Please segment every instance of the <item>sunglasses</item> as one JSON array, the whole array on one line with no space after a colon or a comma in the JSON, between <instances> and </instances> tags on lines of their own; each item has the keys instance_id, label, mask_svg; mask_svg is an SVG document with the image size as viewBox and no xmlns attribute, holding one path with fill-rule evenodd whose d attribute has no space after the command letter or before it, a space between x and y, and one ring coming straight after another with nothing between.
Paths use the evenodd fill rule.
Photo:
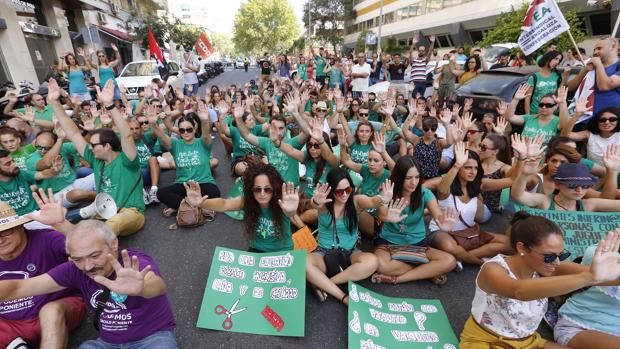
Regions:
<instances>
[{"instance_id":1,"label":"sunglasses","mask_svg":"<svg viewBox=\"0 0 620 349\"><path fill-rule=\"evenodd\" d=\"M436 132L437 128L438 127L434 127L428 128L429 127L424 127L423 130L424 132L428 132L429 130L433 132Z\"/></svg>"},{"instance_id":2,"label":"sunglasses","mask_svg":"<svg viewBox=\"0 0 620 349\"><path fill-rule=\"evenodd\" d=\"M38 150L44 150L49 151L52 147L36 146L35 148Z\"/></svg>"},{"instance_id":3,"label":"sunglasses","mask_svg":"<svg viewBox=\"0 0 620 349\"><path fill-rule=\"evenodd\" d=\"M479 146L481 151L491 150L495 150L497 148L490 148L483 144L479 144L481 145Z\"/></svg>"},{"instance_id":4,"label":"sunglasses","mask_svg":"<svg viewBox=\"0 0 620 349\"><path fill-rule=\"evenodd\" d=\"M478 130L468 130L467 133L470 134L480 133L484 131Z\"/></svg>"},{"instance_id":5,"label":"sunglasses","mask_svg":"<svg viewBox=\"0 0 620 349\"><path fill-rule=\"evenodd\" d=\"M351 194L353 190L353 188L349 186L349 187L342 189L336 189L333 191L335 196L342 196Z\"/></svg>"},{"instance_id":6,"label":"sunglasses","mask_svg":"<svg viewBox=\"0 0 620 349\"><path fill-rule=\"evenodd\" d=\"M262 194L260 193L270 194L274 191L273 190L271 187L254 187L253 186L252 191L254 194Z\"/></svg>"},{"instance_id":7,"label":"sunglasses","mask_svg":"<svg viewBox=\"0 0 620 349\"><path fill-rule=\"evenodd\" d=\"M559 254L551 253L544 254L536 251L530 248L530 250L542 256L543 256L544 263L549 264L553 263L556 259L559 259L559 261L563 261L567 259L571 256L571 252L565 250Z\"/></svg>"},{"instance_id":8,"label":"sunglasses","mask_svg":"<svg viewBox=\"0 0 620 349\"><path fill-rule=\"evenodd\" d=\"M163 106L161 105L152 105L153 107L160 108Z\"/></svg>"},{"instance_id":9,"label":"sunglasses","mask_svg":"<svg viewBox=\"0 0 620 349\"><path fill-rule=\"evenodd\" d=\"M362 116L369 116L369 113L361 113L360 111L359 115Z\"/></svg>"},{"instance_id":10,"label":"sunglasses","mask_svg":"<svg viewBox=\"0 0 620 349\"><path fill-rule=\"evenodd\" d=\"M150 123L147 121L139 121L139 125L144 126L142 125L147 125Z\"/></svg>"},{"instance_id":11,"label":"sunglasses","mask_svg":"<svg viewBox=\"0 0 620 349\"><path fill-rule=\"evenodd\" d=\"M613 123L618 121L618 118L616 117L612 117L608 118L599 118L598 121L599 124L606 123L606 122Z\"/></svg>"},{"instance_id":12,"label":"sunglasses","mask_svg":"<svg viewBox=\"0 0 620 349\"><path fill-rule=\"evenodd\" d=\"M91 143L91 146L93 149L98 145L104 146L105 143Z\"/></svg>"},{"instance_id":13,"label":"sunglasses","mask_svg":"<svg viewBox=\"0 0 620 349\"><path fill-rule=\"evenodd\" d=\"M572 184L566 184L566 186L570 189L576 189L580 187L585 190L592 188L592 185L582 185L576 184L570 183Z\"/></svg>"},{"instance_id":14,"label":"sunglasses","mask_svg":"<svg viewBox=\"0 0 620 349\"><path fill-rule=\"evenodd\" d=\"M312 143L310 144L309 142L308 147L315 149L320 149L320 145L316 143Z\"/></svg>"},{"instance_id":15,"label":"sunglasses","mask_svg":"<svg viewBox=\"0 0 620 349\"><path fill-rule=\"evenodd\" d=\"M188 128L179 128L179 133L181 134L188 133L192 133L194 130L193 126Z\"/></svg>"},{"instance_id":16,"label":"sunglasses","mask_svg":"<svg viewBox=\"0 0 620 349\"><path fill-rule=\"evenodd\" d=\"M556 104L554 103L542 103L542 102L538 104L539 108L552 108L556 106Z\"/></svg>"},{"instance_id":17,"label":"sunglasses","mask_svg":"<svg viewBox=\"0 0 620 349\"><path fill-rule=\"evenodd\" d=\"M326 110L328 109L317 109L317 112L323 112L323 113L328 111Z\"/></svg>"}]
</instances>

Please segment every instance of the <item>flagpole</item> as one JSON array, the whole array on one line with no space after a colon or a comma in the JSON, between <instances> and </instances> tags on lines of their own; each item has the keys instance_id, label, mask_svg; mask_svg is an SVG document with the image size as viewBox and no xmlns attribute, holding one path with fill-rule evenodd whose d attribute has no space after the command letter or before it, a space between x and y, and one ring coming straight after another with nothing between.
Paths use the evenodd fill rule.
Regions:
<instances>
[{"instance_id":1,"label":"flagpole","mask_svg":"<svg viewBox=\"0 0 620 349\"><path fill-rule=\"evenodd\" d=\"M585 64L585 62L582 56L578 46L577 45L573 36L569 29L567 32L572 43L576 49L578 55L581 62Z\"/></svg>"}]
</instances>

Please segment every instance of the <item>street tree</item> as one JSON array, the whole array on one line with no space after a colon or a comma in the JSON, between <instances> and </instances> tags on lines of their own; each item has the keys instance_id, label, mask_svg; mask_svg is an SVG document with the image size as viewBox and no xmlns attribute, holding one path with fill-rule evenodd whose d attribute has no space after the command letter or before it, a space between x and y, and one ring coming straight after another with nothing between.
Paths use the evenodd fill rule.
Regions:
<instances>
[{"instance_id":1,"label":"street tree","mask_svg":"<svg viewBox=\"0 0 620 349\"><path fill-rule=\"evenodd\" d=\"M501 14L496 21L496 26L485 34L482 40L476 43L481 46L487 46L495 43L512 42L517 42L522 30L521 28L528 8L528 4L524 4L520 9L514 12L509 12ZM562 12L570 27L570 30L576 42L582 41L585 37L585 33L581 19L577 15L576 10L568 10L562 7ZM555 38L552 42L556 44L559 51L565 51L573 46L567 32L566 32ZM542 50L546 49L543 46Z\"/></svg>"},{"instance_id":2,"label":"street tree","mask_svg":"<svg viewBox=\"0 0 620 349\"><path fill-rule=\"evenodd\" d=\"M191 50L194 46L202 29L190 24L186 24L181 22L178 18L175 18L174 22L170 30L170 39L176 44L184 47L182 48Z\"/></svg>"},{"instance_id":3,"label":"street tree","mask_svg":"<svg viewBox=\"0 0 620 349\"><path fill-rule=\"evenodd\" d=\"M222 56L227 56L236 57L237 53L231 36L227 33L212 33L208 36L213 45Z\"/></svg>"},{"instance_id":4,"label":"street tree","mask_svg":"<svg viewBox=\"0 0 620 349\"><path fill-rule=\"evenodd\" d=\"M314 37L313 39L320 42L331 44L334 49L343 43L345 20L351 15L349 10L352 6L352 0L307 0L304 6L303 20L306 30L313 33Z\"/></svg>"},{"instance_id":5,"label":"street tree","mask_svg":"<svg viewBox=\"0 0 620 349\"><path fill-rule=\"evenodd\" d=\"M293 10L287 0L249 0L248 2L242 3L235 17L233 42L238 51L246 53L257 53L265 51L272 52L277 52L284 51L291 47L295 39L299 36L300 30L297 20Z\"/></svg>"},{"instance_id":6,"label":"street tree","mask_svg":"<svg viewBox=\"0 0 620 349\"><path fill-rule=\"evenodd\" d=\"M134 14L134 18L140 22L140 26L135 29L135 37L142 42L143 47L149 48L148 35L149 27L152 31L154 36L160 47L164 47L164 44L170 40L170 33L173 29L174 23L170 21L167 17L161 16L137 17L137 14Z\"/></svg>"}]
</instances>

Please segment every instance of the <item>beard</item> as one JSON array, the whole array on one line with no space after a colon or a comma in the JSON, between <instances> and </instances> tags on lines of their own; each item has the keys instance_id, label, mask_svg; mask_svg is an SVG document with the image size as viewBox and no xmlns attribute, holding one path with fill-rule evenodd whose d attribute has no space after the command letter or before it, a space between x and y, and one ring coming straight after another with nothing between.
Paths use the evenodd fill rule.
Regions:
<instances>
[{"instance_id":1,"label":"beard","mask_svg":"<svg viewBox=\"0 0 620 349\"><path fill-rule=\"evenodd\" d=\"M0 169L0 175L6 176L9 177L16 177L19 175L19 171L20 171L18 167L17 167L12 171L5 171Z\"/></svg>"}]
</instances>

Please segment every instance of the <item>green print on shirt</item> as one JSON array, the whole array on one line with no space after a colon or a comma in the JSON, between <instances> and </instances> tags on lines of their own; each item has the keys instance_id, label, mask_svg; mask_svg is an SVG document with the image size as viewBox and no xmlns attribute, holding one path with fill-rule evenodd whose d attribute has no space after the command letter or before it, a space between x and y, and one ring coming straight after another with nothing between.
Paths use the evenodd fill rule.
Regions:
<instances>
[{"instance_id":1,"label":"green print on shirt","mask_svg":"<svg viewBox=\"0 0 620 349\"><path fill-rule=\"evenodd\" d=\"M147 168L149 159L152 155L151 150L142 140L135 142L137 153L138 158L141 166L141 168Z\"/></svg>"}]
</instances>

